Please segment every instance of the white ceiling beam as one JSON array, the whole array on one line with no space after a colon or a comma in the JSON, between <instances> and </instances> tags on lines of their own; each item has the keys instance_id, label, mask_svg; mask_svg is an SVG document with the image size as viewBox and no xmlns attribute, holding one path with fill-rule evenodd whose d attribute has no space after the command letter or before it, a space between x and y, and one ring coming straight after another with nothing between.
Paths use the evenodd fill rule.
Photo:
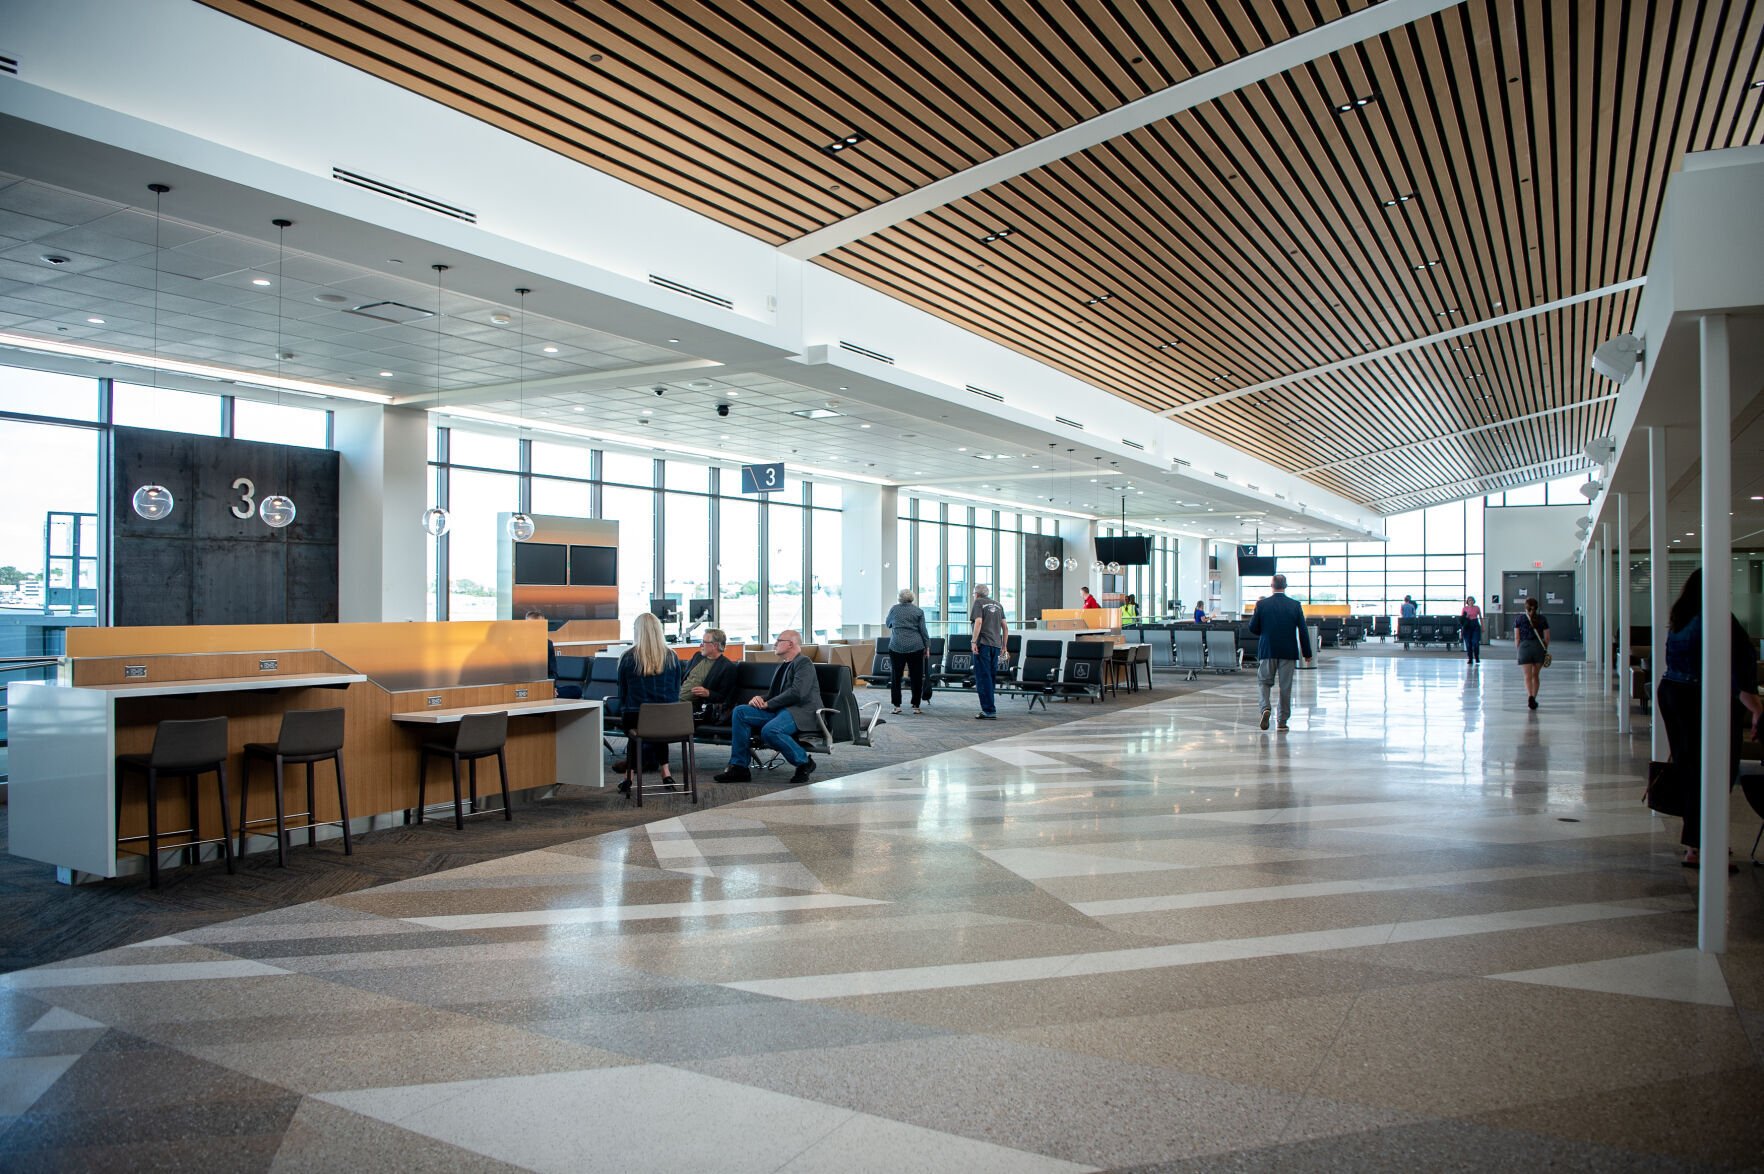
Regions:
<instances>
[{"instance_id":1,"label":"white ceiling beam","mask_svg":"<svg viewBox=\"0 0 1764 1174\"><path fill-rule=\"evenodd\" d=\"M781 246L780 252L799 259L810 259L1016 177L1284 73L1313 61L1455 6L1464 0L1386 0L1225 64L858 213Z\"/></svg>"},{"instance_id":2,"label":"white ceiling beam","mask_svg":"<svg viewBox=\"0 0 1764 1174\"><path fill-rule=\"evenodd\" d=\"M1376 508L1394 502L1407 501L1435 493L1475 488L1507 477L1544 472L1565 463L1575 461L1575 457L1569 456L1507 469L1404 493L1374 500L1366 504ZM1563 476L1583 469L1589 471L1597 466L1584 462L1580 469L1571 468ZM1491 492L1495 489L1523 488L1523 485L1490 487L1482 492ZM1477 496L1481 493L1471 493L1463 496Z\"/></svg>"},{"instance_id":3,"label":"white ceiling beam","mask_svg":"<svg viewBox=\"0 0 1764 1174\"><path fill-rule=\"evenodd\" d=\"M1334 372L1378 361L1440 342L1460 337L1644 286L1647 280L1644 276L1568 296L1522 310L1483 320L1290 374L1265 382L1209 396L1165 410L1162 415L1176 417L1221 403L1287 386Z\"/></svg>"},{"instance_id":4,"label":"white ceiling beam","mask_svg":"<svg viewBox=\"0 0 1764 1174\"><path fill-rule=\"evenodd\" d=\"M1519 416L1506 418L1417 441L1380 449L1306 468L1296 470L1296 475L1303 476L1397 453L1409 451L1485 432L1494 431L1527 421L1564 413L1618 399L1617 392L1604 395Z\"/></svg>"}]
</instances>

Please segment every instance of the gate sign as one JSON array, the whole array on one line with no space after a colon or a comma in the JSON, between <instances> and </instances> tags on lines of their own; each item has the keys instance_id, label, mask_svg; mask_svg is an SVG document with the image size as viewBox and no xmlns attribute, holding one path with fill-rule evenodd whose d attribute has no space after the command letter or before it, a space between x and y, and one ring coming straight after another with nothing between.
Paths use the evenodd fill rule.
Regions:
<instances>
[{"instance_id":1,"label":"gate sign","mask_svg":"<svg viewBox=\"0 0 1764 1174\"><path fill-rule=\"evenodd\" d=\"M782 462L756 465L744 465L741 469L741 492L745 494L759 494L778 491L784 488L785 466Z\"/></svg>"}]
</instances>

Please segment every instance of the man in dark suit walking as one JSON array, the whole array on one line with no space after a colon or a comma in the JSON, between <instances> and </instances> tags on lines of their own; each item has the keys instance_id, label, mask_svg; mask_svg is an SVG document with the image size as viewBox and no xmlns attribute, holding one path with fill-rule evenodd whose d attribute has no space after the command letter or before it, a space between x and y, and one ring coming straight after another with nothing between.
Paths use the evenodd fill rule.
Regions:
<instances>
[{"instance_id":1,"label":"man in dark suit walking","mask_svg":"<svg viewBox=\"0 0 1764 1174\"><path fill-rule=\"evenodd\" d=\"M1287 577L1277 573L1271 580L1272 594L1258 600L1251 621L1251 633L1258 636L1257 671L1261 703L1261 730L1268 730L1271 712L1271 689L1277 680L1279 689L1278 730L1287 731L1291 712L1291 696L1294 674L1300 655L1308 664L1314 657L1302 606L1285 594Z\"/></svg>"}]
</instances>

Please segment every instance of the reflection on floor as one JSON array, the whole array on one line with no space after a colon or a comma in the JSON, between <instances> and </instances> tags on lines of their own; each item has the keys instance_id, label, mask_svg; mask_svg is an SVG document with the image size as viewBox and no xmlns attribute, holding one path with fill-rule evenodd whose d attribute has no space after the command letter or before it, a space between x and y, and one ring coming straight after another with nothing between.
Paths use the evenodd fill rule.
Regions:
<instances>
[{"instance_id":1,"label":"reflection on floor","mask_svg":"<svg viewBox=\"0 0 1764 1174\"><path fill-rule=\"evenodd\" d=\"M1749 867L1732 882L1734 950L1720 960L1694 952L1693 874L1677 866L1677 828L1638 807L1644 745L1611 735L1609 694L1586 691L1578 664L1551 669L1541 711L1529 713L1513 667L1339 654L1300 678L1292 731L1260 733L1250 681L859 775L29 970L0 979L0 1166L81 1169L217 1164L222 1168L627 1171L1676 1169L1755 1166L1764 1150L1764 899ZM1738 805L1734 838L1748 845L1757 822Z\"/></svg>"}]
</instances>

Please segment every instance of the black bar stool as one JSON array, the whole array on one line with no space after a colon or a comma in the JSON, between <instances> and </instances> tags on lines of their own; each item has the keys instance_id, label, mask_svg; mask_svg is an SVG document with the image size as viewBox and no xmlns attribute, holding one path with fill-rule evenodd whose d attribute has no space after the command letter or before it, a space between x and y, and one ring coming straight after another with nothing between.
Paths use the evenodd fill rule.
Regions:
<instances>
[{"instance_id":1,"label":"black bar stool","mask_svg":"<svg viewBox=\"0 0 1764 1174\"><path fill-rule=\"evenodd\" d=\"M423 823L429 757L434 754L451 760L456 828L463 829L465 808L462 802L460 764L464 760L469 766L471 811L477 813L477 760L494 755L498 765L505 819L512 820L505 752L508 714L504 711L484 714L467 714L454 726L451 741L424 742L419 758L419 788L416 823Z\"/></svg>"},{"instance_id":2,"label":"black bar stool","mask_svg":"<svg viewBox=\"0 0 1764 1174\"><path fill-rule=\"evenodd\" d=\"M672 703L645 703L640 706L630 752L635 773L634 792L637 806L642 806L644 791L642 754L645 743L671 744L679 742L682 746L684 782L678 782L661 793L688 793L694 803L698 802L695 767L693 705L689 702Z\"/></svg>"},{"instance_id":3,"label":"black bar stool","mask_svg":"<svg viewBox=\"0 0 1764 1174\"><path fill-rule=\"evenodd\" d=\"M305 816L309 846L315 844L318 823L315 814L315 771L317 762L332 761L336 772L341 825L346 856L352 851L344 767L340 753L345 741L345 710L339 707L316 710L293 710L284 714L276 743L247 743L244 748L243 777L241 783L238 854L244 856L249 827L274 822L279 866L286 867L289 836L286 818ZM261 759L273 763L275 816L251 820L247 813L252 761ZM285 813L284 769L287 764L306 764L307 809L303 812Z\"/></svg>"},{"instance_id":4,"label":"black bar stool","mask_svg":"<svg viewBox=\"0 0 1764 1174\"><path fill-rule=\"evenodd\" d=\"M220 839L228 873L235 871L231 838L227 784L228 720L223 716L205 719L161 721L156 728L151 753L117 756L116 814L120 825L122 785L126 771L141 771L146 777L148 830L145 836L118 837L118 844L143 839L147 841L150 888L159 887L159 849L158 786L161 776L185 779L191 826L171 833L189 835L189 840L176 846L194 850L207 841L201 838L198 780L203 773L217 773L222 831Z\"/></svg>"}]
</instances>

